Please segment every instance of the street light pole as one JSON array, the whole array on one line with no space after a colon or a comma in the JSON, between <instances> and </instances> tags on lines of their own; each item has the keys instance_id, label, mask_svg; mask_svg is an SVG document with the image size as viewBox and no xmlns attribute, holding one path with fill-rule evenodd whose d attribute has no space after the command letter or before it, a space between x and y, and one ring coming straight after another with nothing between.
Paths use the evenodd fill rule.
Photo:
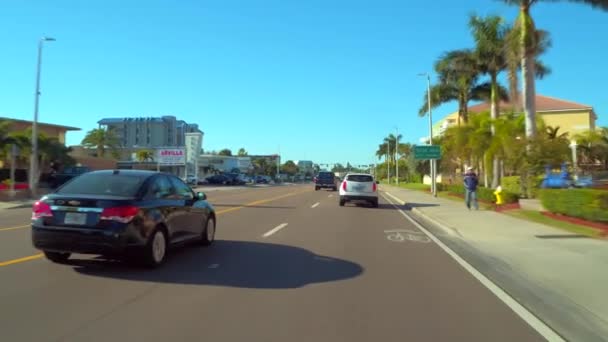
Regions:
<instances>
[{"instance_id":1,"label":"street light pole","mask_svg":"<svg viewBox=\"0 0 608 342\"><path fill-rule=\"evenodd\" d=\"M575 180L578 179L578 174L577 163L578 165L577 158L577 142L576 140L572 140L570 146L572 152L573 170L574 174L574 178Z\"/></svg>"},{"instance_id":2,"label":"street light pole","mask_svg":"<svg viewBox=\"0 0 608 342\"><path fill-rule=\"evenodd\" d=\"M37 62L36 85L35 95L34 114L32 125L32 135L31 137L32 151L30 159L29 186L32 197L35 197L37 193L38 179L38 115L39 105L40 85L40 81L42 57L42 53L43 43L46 41L55 41L55 39L50 37L42 37L38 43L38 57Z\"/></svg>"},{"instance_id":3,"label":"street light pole","mask_svg":"<svg viewBox=\"0 0 608 342\"><path fill-rule=\"evenodd\" d=\"M399 160L399 138L398 127L395 127L396 131L396 138L395 151L396 171L396 184L398 187L399 183L399 168L398 164Z\"/></svg>"},{"instance_id":4,"label":"street light pole","mask_svg":"<svg viewBox=\"0 0 608 342\"><path fill-rule=\"evenodd\" d=\"M430 73L422 73L418 76L426 76L427 80L427 99L429 118L429 145L433 145L433 138L432 119L432 115L431 92ZM436 160L430 158L429 163L430 161L431 186L431 191L433 196L437 197L436 184Z\"/></svg>"},{"instance_id":5,"label":"street light pole","mask_svg":"<svg viewBox=\"0 0 608 342\"><path fill-rule=\"evenodd\" d=\"M388 140L387 143L387 150L388 148L387 155L387 182L389 185L391 184L390 179L390 155L391 157L390 148L390 140Z\"/></svg>"}]
</instances>

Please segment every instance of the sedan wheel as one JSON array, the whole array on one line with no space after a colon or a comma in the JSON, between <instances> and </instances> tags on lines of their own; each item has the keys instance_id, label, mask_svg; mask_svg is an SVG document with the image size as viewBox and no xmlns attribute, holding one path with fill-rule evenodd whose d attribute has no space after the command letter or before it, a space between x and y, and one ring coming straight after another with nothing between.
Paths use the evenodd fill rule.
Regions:
<instances>
[{"instance_id":1,"label":"sedan wheel","mask_svg":"<svg viewBox=\"0 0 608 342\"><path fill-rule=\"evenodd\" d=\"M44 254L47 259L53 262L58 263L62 263L66 262L69 258L71 254L71 253L52 252L48 251L44 251Z\"/></svg>"},{"instance_id":2,"label":"sedan wheel","mask_svg":"<svg viewBox=\"0 0 608 342\"><path fill-rule=\"evenodd\" d=\"M206 223L205 229L204 230L201 235L201 244L204 246L208 246L212 244L214 242L215 238L216 227L215 220L214 218L209 218Z\"/></svg>"},{"instance_id":3,"label":"sedan wheel","mask_svg":"<svg viewBox=\"0 0 608 342\"><path fill-rule=\"evenodd\" d=\"M146 266L155 267L161 265L164 261L166 257L167 247L167 240L165 235L160 229L156 229L153 234L146 247L143 254L143 261Z\"/></svg>"}]
</instances>

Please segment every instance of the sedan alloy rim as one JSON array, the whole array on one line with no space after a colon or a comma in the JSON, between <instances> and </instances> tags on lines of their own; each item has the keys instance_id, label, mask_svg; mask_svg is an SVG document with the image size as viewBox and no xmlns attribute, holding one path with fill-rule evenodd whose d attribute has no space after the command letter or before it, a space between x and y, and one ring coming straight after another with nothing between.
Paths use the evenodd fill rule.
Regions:
<instances>
[{"instance_id":1,"label":"sedan alloy rim","mask_svg":"<svg viewBox=\"0 0 608 342\"><path fill-rule=\"evenodd\" d=\"M158 231L155 235L153 240L152 249L154 261L158 263L162 261L164 257L166 249L166 245L165 238L164 234L162 232Z\"/></svg>"}]
</instances>

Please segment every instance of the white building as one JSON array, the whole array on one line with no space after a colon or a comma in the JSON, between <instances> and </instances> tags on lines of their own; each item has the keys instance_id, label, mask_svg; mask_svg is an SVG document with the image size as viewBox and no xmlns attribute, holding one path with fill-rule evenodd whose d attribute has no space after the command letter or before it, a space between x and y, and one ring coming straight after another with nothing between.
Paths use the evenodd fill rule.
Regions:
<instances>
[{"instance_id":1,"label":"white building","mask_svg":"<svg viewBox=\"0 0 608 342\"><path fill-rule=\"evenodd\" d=\"M186 163L186 169L187 175L192 175L198 178L199 168L198 164L203 142L203 132L191 132L189 133L185 133L185 141Z\"/></svg>"}]
</instances>

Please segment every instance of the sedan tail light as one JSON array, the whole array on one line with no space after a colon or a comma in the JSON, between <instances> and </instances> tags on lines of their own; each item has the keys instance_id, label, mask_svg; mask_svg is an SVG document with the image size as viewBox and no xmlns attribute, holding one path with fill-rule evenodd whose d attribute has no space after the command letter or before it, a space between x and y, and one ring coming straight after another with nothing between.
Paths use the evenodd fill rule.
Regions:
<instances>
[{"instance_id":1,"label":"sedan tail light","mask_svg":"<svg viewBox=\"0 0 608 342\"><path fill-rule=\"evenodd\" d=\"M342 188L345 192L347 189L347 183L345 180L342 184Z\"/></svg>"},{"instance_id":2,"label":"sedan tail light","mask_svg":"<svg viewBox=\"0 0 608 342\"><path fill-rule=\"evenodd\" d=\"M50 205L46 203L41 201L38 201L34 203L32 210L32 219L37 219L45 217L51 217L53 216L52 211Z\"/></svg>"},{"instance_id":3,"label":"sedan tail light","mask_svg":"<svg viewBox=\"0 0 608 342\"><path fill-rule=\"evenodd\" d=\"M377 190L377 185L374 181L373 185L372 189L373 187L373 192L376 192Z\"/></svg>"},{"instance_id":4,"label":"sedan tail light","mask_svg":"<svg viewBox=\"0 0 608 342\"><path fill-rule=\"evenodd\" d=\"M102 212L100 218L102 220L107 220L119 222L123 223L127 223L131 221L139 212L139 208L135 206L122 206L118 207L105 208Z\"/></svg>"}]
</instances>

